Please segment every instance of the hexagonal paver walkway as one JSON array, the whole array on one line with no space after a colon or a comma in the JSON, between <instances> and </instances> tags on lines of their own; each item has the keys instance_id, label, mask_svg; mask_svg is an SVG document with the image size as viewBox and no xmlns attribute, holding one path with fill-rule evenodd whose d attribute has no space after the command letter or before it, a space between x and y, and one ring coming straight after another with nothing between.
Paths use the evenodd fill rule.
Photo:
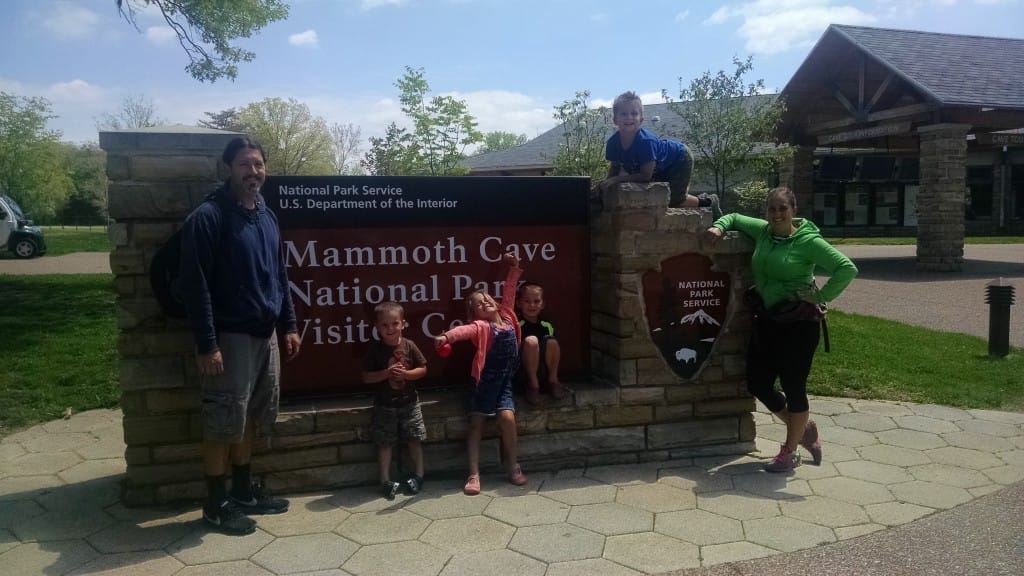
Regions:
<instances>
[{"instance_id":1,"label":"hexagonal paver walkway","mask_svg":"<svg viewBox=\"0 0 1024 576\"><path fill-rule=\"evenodd\" d=\"M788 475L769 475L760 468L776 448L783 428L765 412L755 414L762 454L711 457L535 474L525 489L503 490L497 478L489 478L486 494L468 498L457 491L457 482L428 482L421 496L385 503L370 486L324 494L293 495L289 514L256 518L259 529L247 537L230 537L206 530L196 509L126 509L118 502L119 484L125 469L119 411L97 410L0 438L0 567L13 574L235 575L318 574L325 576L506 574L529 576L631 576L748 560L855 538L903 525L1024 481L1024 415L926 405L816 397L810 409L820 422L825 462L819 467L804 465Z\"/></svg>"}]
</instances>

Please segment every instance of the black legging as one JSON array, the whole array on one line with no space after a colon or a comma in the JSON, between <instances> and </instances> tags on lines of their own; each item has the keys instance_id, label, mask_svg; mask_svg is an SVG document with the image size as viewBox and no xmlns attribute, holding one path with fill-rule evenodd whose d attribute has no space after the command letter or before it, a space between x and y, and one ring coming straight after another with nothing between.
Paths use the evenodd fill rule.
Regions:
<instances>
[{"instance_id":1,"label":"black legging","mask_svg":"<svg viewBox=\"0 0 1024 576\"><path fill-rule=\"evenodd\" d=\"M773 413L786 409L791 413L807 412L809 408L806 385L807 379L820 336L820 324L812 321L800 321L788 323L778 323L763 317L755 318L747 359L747 389ZM781 381L782 393L774 387L777 377Z\"/></svg>"}]
</instances>

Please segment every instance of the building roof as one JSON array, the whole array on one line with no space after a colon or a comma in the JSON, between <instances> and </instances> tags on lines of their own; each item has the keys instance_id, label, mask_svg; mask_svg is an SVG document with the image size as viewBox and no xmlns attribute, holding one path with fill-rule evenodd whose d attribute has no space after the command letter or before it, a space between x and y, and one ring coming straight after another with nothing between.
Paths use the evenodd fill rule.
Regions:
<instances>
[{"instance_id":1,"label":"building roof","mask_svg":"<svg viewBox=\"0 0 1024 576\"><path fill-rule=\"evenodd\" d=\"M119 133L138 133L161 134L242 134L237 132L214 129L198 126L179 124L168 124L170 125L149 126L151 127L102 130L100 132Z\"/></svg>"},{"instance_id":2,"label":"building roof","mask_svg":"<svg viewBox=\"0 0 1024 576\"><path fill-rule=\"evenodd\" d=\"M1016 39L961 35L840 25L831 25L825 34L833 31L845 38L939 103L945 105L971 105L1004 108L1024 108L1024 39Z\"/></svg>"},{"instance_id":3,"label":"building roof","mask_svg":"<svg viewBox=\"0 0 1024 576\"><path fill-rule=\"evenodd\" d=\"M558 125L522 145L509 149L481 154L467 158L461 164L473 171L486 171L540 169L550 168L560 146L563 142L563 125ZM666 138L681 139L687 128L686 123L680 115L673 111L670 104L666 103L644 104L644 118L643 127L660 137ZM606 140L616 129L611 123L610 112L604 135ZM774 94L751 97L749 101L766 98L776 98Z\"/></svg>"}]
</instances>

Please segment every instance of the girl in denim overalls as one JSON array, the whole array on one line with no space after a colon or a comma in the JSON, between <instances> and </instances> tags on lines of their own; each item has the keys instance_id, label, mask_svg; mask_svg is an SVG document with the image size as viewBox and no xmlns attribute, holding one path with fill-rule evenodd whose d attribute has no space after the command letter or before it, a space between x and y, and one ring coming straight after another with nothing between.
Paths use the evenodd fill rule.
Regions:
<instances>
[{"instance_id":1,"label":"girl in denim overalls","mask_svg":"<svg viewBox=\"0 0 1024 576\"><path fill-rule=\"evenodd\" d=\"M463 491L468 495L480 494L479 450L485 418L496 417L504 452L508 481L515 485L524 485L527 480L517 463L517 432L512 391L512 384L519 365L518 351L520 338L519 325L514 309L515 291L522 271L519 267L519 258L507 253L503 259L510 269L501 290L504 296L500 305L484 290L473 291L466 299L469 323L452 329L435 338L435 345L439 347L445 344L462 340L471 340L476 347L472 371L475 388L469 401L469 424L467 432L467 447L470 472Z\"/></svg>"}]
</instances>

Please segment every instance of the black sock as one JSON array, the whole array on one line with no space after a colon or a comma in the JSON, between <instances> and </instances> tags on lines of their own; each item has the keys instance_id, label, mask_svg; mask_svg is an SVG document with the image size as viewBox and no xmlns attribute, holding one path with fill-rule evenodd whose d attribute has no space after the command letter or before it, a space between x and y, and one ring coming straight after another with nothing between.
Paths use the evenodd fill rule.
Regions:
<instances>
[{"instance_id":1,"label":"black sock","mask_svg":"<svg viewBox=\"0 0 1024 576\"><path fill-rule=\"evenodd\" d=\"M246 464L242 465L232 465L232 495L239 500L249 500L252 498L251 489L251 464Z\"/></svg>"},{"instance_id":2,"label":"black sock","mask_svg":"<svg viewBox=\"0 0 1024 576\"><path fill-rule=\"evenodd\" d=\"M224 501L227 497L226 480L224 476L216 476L206 475L205 477L208 490L208 496L210 501L218 504Z\"/></svg>"},{"instance_id":3,"label":"black sock","mask_svg":"<svg viewBox=\"0 0 1024 576\"><path fill-rule=\"evenodd\" d=\"M698 197L698 207L708 207L712 206L712 199L706 196Z\"/></svg>"}]
</instances>

